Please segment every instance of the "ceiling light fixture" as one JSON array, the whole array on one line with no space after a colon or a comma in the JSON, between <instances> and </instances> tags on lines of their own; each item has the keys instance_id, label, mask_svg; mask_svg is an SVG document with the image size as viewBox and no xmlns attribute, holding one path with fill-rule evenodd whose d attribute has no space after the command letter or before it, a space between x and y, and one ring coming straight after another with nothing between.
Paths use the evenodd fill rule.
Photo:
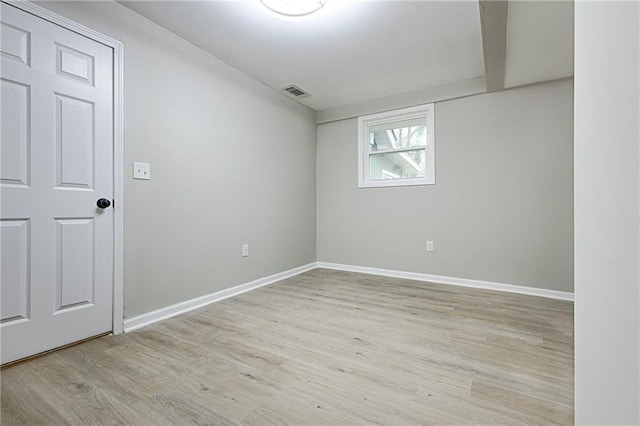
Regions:
<instances>
[{"instance_id":1,"label":"ceiling light fixture","mask_svg":"<svg viewBox=\"0 0 640 426\"><path fill-rule=\"evenodd\" d=\"M312 15L320 11L326 4L328 0L260 0L261 3L269 13L278 18L288 20L295 20L308 19Z\"/></svg>"}]
</instances>

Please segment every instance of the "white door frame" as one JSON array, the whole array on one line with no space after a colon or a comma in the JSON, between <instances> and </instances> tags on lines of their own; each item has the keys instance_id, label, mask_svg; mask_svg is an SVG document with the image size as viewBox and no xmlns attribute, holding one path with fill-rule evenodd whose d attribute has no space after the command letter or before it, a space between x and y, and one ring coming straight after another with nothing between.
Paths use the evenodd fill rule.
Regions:
<instances>
[{"instance_id":1,"label":"white door frame","mask_svg":"<svg viewBox=\"0 0 640 426\"><path fill-rule=\"evenodd\" d=\"M3 2L50 22L98 42L113 49L113 136L114 140L113 152L114 168L113 172L114 209L114 259L113 282L113 317L112 330L113 334L121 334L124 330L124 216L123 204L124 184L124 138L123 115L123 94L124 48L123 43L50 11L26 0L8 1Z\"/></svg>"}]
</instances>

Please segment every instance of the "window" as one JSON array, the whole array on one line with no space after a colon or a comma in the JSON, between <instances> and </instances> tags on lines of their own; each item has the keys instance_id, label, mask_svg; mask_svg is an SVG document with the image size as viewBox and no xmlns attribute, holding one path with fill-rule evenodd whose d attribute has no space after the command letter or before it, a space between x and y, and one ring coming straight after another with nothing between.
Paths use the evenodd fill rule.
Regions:
<instances>
[{"instance_id":1,"label":"window","mask_svg":"<svg viewBox=\"0 0 640 426\"><path fill-rule=\"evenodd\" d=\"M434 157L434 108L433 104L419 106L359 117L358 122L359 151L358 184L360 188L435 184Z\"/></svg>"}]
</instances>

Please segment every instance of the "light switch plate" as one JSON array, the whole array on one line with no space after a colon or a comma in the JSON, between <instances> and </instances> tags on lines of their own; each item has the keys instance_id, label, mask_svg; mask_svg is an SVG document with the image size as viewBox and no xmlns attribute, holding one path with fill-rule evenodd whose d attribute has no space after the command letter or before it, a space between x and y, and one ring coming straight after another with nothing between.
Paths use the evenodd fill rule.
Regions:
<instances>
[{"instance_id":1,"label":"light switch plate","mask_svg":"<svg viewBox=\"0 0 640 426\"><path fill-rule=\"evenodd\" d=\"M135 179L150 180L150 163L134 162L134 166L133 177Z\"/></svg>"}]
</instances>

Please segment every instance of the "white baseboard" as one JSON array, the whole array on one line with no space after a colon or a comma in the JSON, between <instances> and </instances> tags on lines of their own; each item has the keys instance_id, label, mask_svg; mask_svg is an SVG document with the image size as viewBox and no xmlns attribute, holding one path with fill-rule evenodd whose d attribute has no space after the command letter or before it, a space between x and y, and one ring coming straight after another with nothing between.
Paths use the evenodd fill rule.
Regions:
<instances>
[{"instance_id":1,"label":"white baseboard","mask_svg":"<svg viewBox=\"0 0 640 426\"><path fill-rule=\"evenodd\" d=\"M369 274L437 283L497 291L522 294L562 300L574 301L574 293L509 284L469 279L427 274L400 271L358 266L323 262L316 262L316 267L321 268Z\"/></svg>"},{"instance_id":2,"label":"white baseboard","mask_svg":"<svg viewBox=\"0 0 640 426\"><path fill-rule=\"evenodd\" d=\"M128 332L199 308L276 282L318 268L355 272L443 284L513 293L529 295L561 300L574 301L574 293L508 284L461 278L367 267L323 262L313 262L302 266L243 284L169 306L124 320L124 331Z\"/></svg>"},{"instance_id":3,"label":"white baseboard","mask_svg":"<svg viewBox=\"0 0 640 426\"><path fill-rule=\"evenodd\" d=\"M249 282L213 293L158 309L147 313L124 320L124 329L125 333L193 310L208 305L273 283L302 273L316 268L316 261L308 264Z\"/></svg>"}]
</instances>

